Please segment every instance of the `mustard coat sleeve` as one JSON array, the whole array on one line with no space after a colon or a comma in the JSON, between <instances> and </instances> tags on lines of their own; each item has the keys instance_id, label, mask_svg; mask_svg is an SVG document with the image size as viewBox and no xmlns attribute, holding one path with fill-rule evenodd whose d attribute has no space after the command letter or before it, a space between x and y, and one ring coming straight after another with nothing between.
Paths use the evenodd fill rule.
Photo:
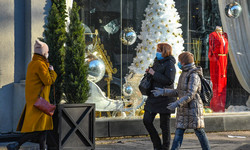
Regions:
<instances>
[{"instance_id":1,"label":"mustard coat sleeve","mask_svg":"<svg viewBox=\"0 0 250 150\"><path fill-rule=\"evenodd\" d=\"M39 66L38 75L39 77L45 86L52 85L55 81L57 77L57 75L55 71L51 70L49 70L46 64L42 64Z\"/></svg>"}]
</instances>

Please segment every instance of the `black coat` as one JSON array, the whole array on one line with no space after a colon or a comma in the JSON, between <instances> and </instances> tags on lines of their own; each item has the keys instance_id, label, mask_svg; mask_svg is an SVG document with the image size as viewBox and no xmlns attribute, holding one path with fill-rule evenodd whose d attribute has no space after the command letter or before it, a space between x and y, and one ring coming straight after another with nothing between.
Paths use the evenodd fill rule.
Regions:
<instances>
[{"instance_id":1,"label":"black coat","mask_svg":"<svg viewBox=\"0 0 250 150\"><path fill-rule=\"evenodd\" d=\"M154 87L165 88L169 88L174 89L174 83L176 71L175 66L176 61L174 57L172 56L168 56L161 60L159 60L155 59L154 63L152 67L152 68L155 72L153 76L152 86L152 90L156 88ZM155 97L151 92L146 101L146 105L144 107L145 110L154 113L172 113L175 111L170 111L170 110L165 107L167 107L169 103L173 102L177 99L174 97L163 96Z\"/></svg>"}]
</instances>

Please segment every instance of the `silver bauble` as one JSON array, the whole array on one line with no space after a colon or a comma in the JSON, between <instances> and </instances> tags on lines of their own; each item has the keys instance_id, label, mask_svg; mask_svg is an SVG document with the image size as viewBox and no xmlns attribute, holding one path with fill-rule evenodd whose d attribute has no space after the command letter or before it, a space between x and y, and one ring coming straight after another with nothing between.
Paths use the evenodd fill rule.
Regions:
<instances>
[{"instance_id":1,"label":"silver bauble","mask_svg":"<svg viewBox=\"0 0 250 150\"><path fill-rule=\"evenodd\" d=\"M89 65L88 72L89 74L88 79L95 83L101 80L103 77L105 73L105 66L104 62L100 59L96 59L98 60L94 60L90 61L88 67Z\"/></svg>"},{"instance_id":2,"label":"silver bauble","mask_svg":"<svg viewBox=\"0 0 250 150\"><path fill-rule=\"evenodd\" d=\"M124 96L131 96L133 94L133 90L132 86L128 84L124 84L123 87L123 92Z\"/></svg>"},{"instance_id":3,"label":"silver bauble","mask_svg":"<svg viewBox=\"0 0 250 150\"><path fill-rule=\"evenodd\" d=\"M241 5L239 3L235 2L234 2L232 3L231 3L227 5L226 6L225 11L226 15L230 18L238 18L241 13L242 9Z\"/></svg>"},{"instance_id":4,"label":"silver bauble","mask_svg":"<svg viewBox=\"0 0 250 150\"><path fill-rule=\"evenodd\" d=\"M126 28L122 31L121 40L124 45L132 45L136 40L137 36L134 30L132 29L134 28Z\"/></svg>"}]
</instances>

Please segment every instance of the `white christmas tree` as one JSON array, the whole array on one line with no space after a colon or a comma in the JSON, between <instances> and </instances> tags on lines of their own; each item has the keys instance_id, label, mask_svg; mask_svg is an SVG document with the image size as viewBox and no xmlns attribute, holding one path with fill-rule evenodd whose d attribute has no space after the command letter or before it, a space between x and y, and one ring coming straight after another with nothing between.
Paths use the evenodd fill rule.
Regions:
<instances>
[{"instance_id":1,"label":"white christmas tree","mask_svg":"<svg viewBox=\"0 0 250 150\"><path fill-rule=\"evenodd\" d=\"M135 50L137 51L137 56L133 59L133 63L129 66L130 72L137 74L144 74L146 69L150 66L152 66L156 53L156 48L158 43L167 43L171 45L173 50L173 54L178 62L178 56L182 51L184 49L183 45L184 41L182 37L182 31L180 21L180 17L175 6L175 2L172 0L151 0L148 6L145 10L145 20L142 21L142 30L138 38L142 40L142 42L138 44ZM179 77L179 72L178 67L176 67L177 71L176 82Z\"/></svg>"}]
</instances>

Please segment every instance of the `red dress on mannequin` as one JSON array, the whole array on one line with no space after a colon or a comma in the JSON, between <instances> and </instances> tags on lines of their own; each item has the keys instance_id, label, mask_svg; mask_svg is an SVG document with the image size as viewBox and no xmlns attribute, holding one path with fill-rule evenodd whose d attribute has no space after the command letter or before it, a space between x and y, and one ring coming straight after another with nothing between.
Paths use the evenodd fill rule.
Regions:
<instances>
[{"instance_id":1,"label":"red dress on mannequin","mask_svg":"<svg viewBox=\"0 0 250 150\"><path fill-rule=\"evenodd\" d=\"M209 34L209 51L208 55L210 62L210 74L211 80L213 84L213 97L210 103L210 108L215 112L224 112L225 110L226 95L227 75L227 63L228 43L228 38L226 33L225 32L221 33L215 31Z\"/></svg>"}]
</instances>

